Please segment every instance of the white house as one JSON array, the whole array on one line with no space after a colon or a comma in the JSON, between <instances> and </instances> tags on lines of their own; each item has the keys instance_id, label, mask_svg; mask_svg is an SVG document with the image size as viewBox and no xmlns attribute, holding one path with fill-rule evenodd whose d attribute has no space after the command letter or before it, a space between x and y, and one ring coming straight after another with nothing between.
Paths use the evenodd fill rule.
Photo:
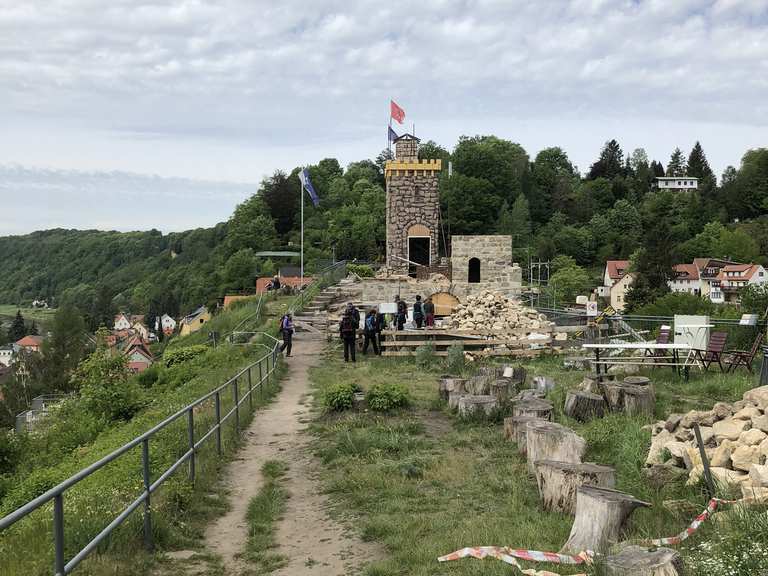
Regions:
<instances>
[{"instance_id":1,"label":"white house","mask_svg":"<svg viewBox=\"0 0 768 576\"><path fill-rule=\"evenodd\" d=\"M715 303L739 303L739 294L740 290L748 286L765 284L768 280L765 269L761 265L755 264L730 264L725 266L721 269L716 282L712 283L710 294L710 300Z\"/></svg>"},{"instance_id":2,"label":"white house","mask_svg":"<svg viewBox=\"0 0 768 576\"><path fill-rule=\"evenodd\" d=\"M670 176L665 176L663 177L656 177L656 185L659 190L670 190L677 191L696 190L698 187L698 178L690 176L682 176L678 177Z\"/></svg>"},{"instance_id":3,"label":"white house","mask_svg":"<svg viewBox=\"0 0 768 576\"><path fill-rule=\"evenodd\" d=\"M603 285L598 291L598 295L607 299L615 310L619 312L623 311L625 305L626 295L634 280L634 275L628 272L630 264L629 260L610 260L606 262Z\"/></svg>"},{"instance_id":4,"label":"white house","mask_svg":"<svg viewBox=\"0 0 768 576\"><path fill-rule=\"evenodd\" d=\"M689 264L678 264L674 266L674 276L668 282L668 286L672 292L687 293L697 295L702 295L702 290L699 270L695 263Z\"/></svg>"},{"instance_id":5,"label":"white house","mask_svg":"<svg viewBox=\"0 0 768 576\"><path fill-rule=\"evenodd\" d=\"M175 320L167 314L163 314L161 318L161 326L163 331L165 335L171 335L175 331L177 324Z\"/></svg>"},{"instance_id":6,"label":"white house","mask_svg":"<svg viewBox=\"0 0 768 576\"><path fill-rule=\"evenodd\" d=\"M0 365L7 367L10 367L13 362L13 359L16 351L13 345L9 345L0 347Z\"/></svg>"},{"instance_id":7,"label":"white house","mask_svg":"<svg viewBox=\"0 0 768 576\"><path fill-rule=\"evenodd\" d=\"M139 322L135 322L131 327L134 333L138 335L144 340L148 340L150 335L149 330L143 323Z\"/></svg>"},{"instance_id":8,"label":"white house","mask_svg":"<svg viewBox=\"0 0 768 576\"><path fill-rule=\"evenodd\" d=\"M131 329L131 323L128 317L124 314L121 313L115 316L114 329L116 331L128 330Z\"/></svg>"}]
</instances>

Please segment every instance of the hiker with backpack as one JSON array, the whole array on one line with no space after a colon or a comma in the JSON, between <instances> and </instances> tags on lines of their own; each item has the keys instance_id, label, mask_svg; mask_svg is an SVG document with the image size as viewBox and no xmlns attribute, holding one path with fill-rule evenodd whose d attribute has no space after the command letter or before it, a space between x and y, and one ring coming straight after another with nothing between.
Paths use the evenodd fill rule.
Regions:
<instances>
[{"instance_id":1,"label":"hiker with backpack","mask_svg":"<svg viewBox=\"0 0 768 576\"><path fill-rule=\"evenodd\" d=\"M358 324L355 321L353 313L347 308L340 322L339 328L340 332L340 337L344 344L344 361L349 363L350 357L352 362L356 362L356 336Z\"/></svg>"},{"instance_id":2,"label":"hiker with backpack","mask_svg":"<svg viewBox=\"0 0 768 576\"><path fill-rule=\"evenodd\" d=\"M420 295L416 295L416 300L413 307L413 318L417 329L421 329L424 319L424 315L423 306Z\"/></svg>"},{"instance_id":3,"label":"hiker with backpack","mask_svg":"<svg viewBox=\"0 0 768 576\"><path fill-rule=\"evenodd\" d=\"M407 318L407 304L398 296L395 297L395 302L397 306L396 321L396 328L398 331L402 331L406 322Z\"/></svg>"},{"instance_id":4,"label":"hiker with backpack","mask_svg":"<svg viewBox=\"0 0 768 576\"><path fill-rule=\"evenodd\" d=\"M294 331L291 312L288 312L282 318L280 324L280 331L283 338L283 343L280 349L281 353L287 350L286 357L290 357L292 349L292 338Z\"/></svg>"},{"instance_id":5,"label":"hiker with backpack","mask_svg":"<svg viewBox=\"0 0 768 576\"><path fill-rule=\"evenodd\" d=\"M434 321L435 307L430 296L427 300L424 305L425 320L425 324L427 328L434 327Z\"/></svg>"},{"instance_id":6,"label":"hiker with backpack","mask_svg":"<svg viewBox=\"0 0 768 576\"><path fill-rule=\"evenodd\" d=\"M373 345L373 350L376 355L380 355L380 352L377 340L378 324L377 313L375 309L370 309L366 315L364 326L364 342L362 352L365 356L370 343Z\"/></svg>"},{"instance_id":7,"label":"hiker with backpack","mask_svg":"<svg viewBox=\"0 0 768 576\"><path fill-rule=\"evenodd\" d=\"M387 318L385 314L379 311L377 313L376 334L376 338L379 349L378 354L381 355L383 348L382 344L383 340L382 334L383 330L387 329L388 325Z\"/></svg>"}]
</instances>

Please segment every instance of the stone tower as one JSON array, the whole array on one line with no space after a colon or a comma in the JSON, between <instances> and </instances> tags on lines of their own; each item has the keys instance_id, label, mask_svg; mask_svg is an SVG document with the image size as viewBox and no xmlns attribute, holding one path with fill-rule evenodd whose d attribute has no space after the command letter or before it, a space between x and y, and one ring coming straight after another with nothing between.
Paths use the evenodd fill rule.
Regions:
<instances>
[{"instance_id":1,"label":"stone tower","mask_svg":"<svg viewBox=\"0 0 768 576\"><path fill-rule=\"evenodd\" d=\"M409 134L404 134L395 140L395 159L386 162L385 169L387 203L386 208L386 247L387 267L394 272L415 274L417 267L407 262L409 261L428 266L436 264L438 259L439 203L438 178L441 167L441 159L418 160L418 147L419 139Z\"/></svg>"}]
</instances>

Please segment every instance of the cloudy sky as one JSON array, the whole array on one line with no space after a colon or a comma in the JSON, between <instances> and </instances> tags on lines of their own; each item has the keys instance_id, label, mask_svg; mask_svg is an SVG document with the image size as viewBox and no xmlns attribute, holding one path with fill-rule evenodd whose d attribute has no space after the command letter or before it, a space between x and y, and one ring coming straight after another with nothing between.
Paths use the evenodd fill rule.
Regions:
<instances>
[{"instance_id":1,"label":"cloudy sky","mask_svg":"<svg viewBox=\"0 0 768 576\"><path fill-rule=\"evenodd\" d=\"M768 144L768 0L421 0L417 2L349 0L232 0L145 2L138 0L0 0L0 235L54 226L173 230L212 224L227 217L236 203L253 191L261 178L273 171L336 156L343 163L375 155L385 146L389 97L394 97L406 110L408 128L415 121L417 135L451 147L460 135L493 134L522 143L532 156L543 147L561 145L583 172L596 157L604 140L616 137L627 152L640 146L665 163L676 145L687 151L699 139L718 174L750 148Z\"/></svg>"}]
</instances>

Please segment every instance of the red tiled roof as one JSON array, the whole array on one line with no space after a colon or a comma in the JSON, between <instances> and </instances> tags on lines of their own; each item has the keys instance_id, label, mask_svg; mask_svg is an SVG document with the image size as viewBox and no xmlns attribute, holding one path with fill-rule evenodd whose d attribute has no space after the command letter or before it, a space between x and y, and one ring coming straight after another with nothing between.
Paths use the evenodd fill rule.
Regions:
<instances>
[{"instance_id":1,"label":"red tiled roof","mask_svg":"<svg viewBox=\"0 0 768 576\"><path fill-rule=\"evenodd\" d=\"M630 265L630 261L626 260L607 260L606 265L609 276L612 280L620 280L626 273Z\"/></svg>"},{"instance_id":2,"label":"red tiled roof","mask_svg":"<svg viewBox=\"0 0 768 576\"><path fill-rule=\"evenodd\" d=\"M758 266L754 264L736 264L732 265L728 265L722 268L717 278L720 280L737 280L741 281L748 280L754 275L758 268ZM736 272L737 276L727 276L726 272Z\"/></svg>"},{"instance_id":3,"label":"red tiled roof","mask_svg":"<svg viewBox=\"0 0 768 576\"><path fill-rule=\"evenodd\" d=\"M676 280L699 280L699 270L695 263L689 264L678 264L674 266L674 270L676 273Z\"/></svg>"},{"instance_id":4,"label":"red tiled roof","mask_svg":"<svg viewBox=\"0 0 768 576\"><path fill-rule=\"evenodd\" d=\"M44 339L40 336L28 335L21 339L16 342L17 345L23 347L39 347L42 343Z\"/></svg>"}]
</instances>

